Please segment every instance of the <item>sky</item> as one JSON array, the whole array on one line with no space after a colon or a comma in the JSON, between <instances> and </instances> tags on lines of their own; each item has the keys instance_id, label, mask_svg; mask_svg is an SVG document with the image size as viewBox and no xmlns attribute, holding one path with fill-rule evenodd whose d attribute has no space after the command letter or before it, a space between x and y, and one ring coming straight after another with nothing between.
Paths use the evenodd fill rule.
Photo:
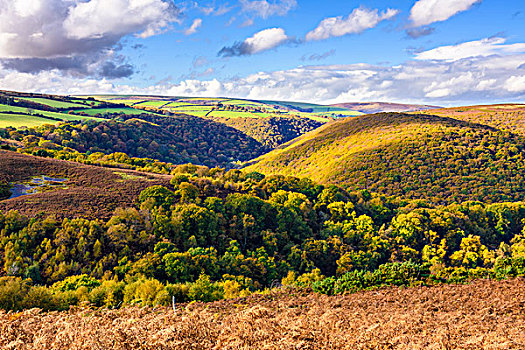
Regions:
<instances>
[{"instance_id":1,"label":"sky","mask_svg":"<svg viewBox=\"0 0 525 350\"><path fill-rule=\"evenodd\" d=\"M325 104L373 101L428 104L444 106L517 102L525 102L525 0L238 0L179 1L175 0L0 0L0 89L63 94L134 94L178 96L230 97L308 102Z\"/></svg>"}]
</instances>

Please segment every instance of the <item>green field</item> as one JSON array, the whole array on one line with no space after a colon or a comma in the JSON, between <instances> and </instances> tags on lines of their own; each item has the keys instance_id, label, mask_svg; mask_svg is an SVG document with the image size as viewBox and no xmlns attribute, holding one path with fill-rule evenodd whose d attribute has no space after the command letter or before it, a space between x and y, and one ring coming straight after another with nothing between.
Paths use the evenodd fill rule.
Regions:
<instances>
[{"instance_id":1,"label":"green field","mask_svg":"<svg viewBox=\"0 0 525 350\"><path fill-rule=\"evenodd\" d=\"M150 114L153 112L150 112L142 110L130 108L102 108L98 109L82 109L74 111L78 113L82 112L92 116L99 114L104 115L102 114L111 113L116 113L132 115L146 114Z\"/></svg>"},{"instance_id":2,"label":"green field","mask_svg":"<svg viewBox=\"0 0 525 350\"><path fill-rule=\"evenodd\" d=\"M138 102L133 104L136 106L142 106L159 108L165 105L170 103L170 101L142 101L144 102Z\"/></svg>"},{"instance_id":3,"label":"green field","mask_svg":"<svg viewBox=\"0 0 525 350\"><path fill-rule=\"evenodd\" d=\"M40 114L51 117L56 118L63 119L63 118L65 114L61 113L53 112L38 110L31 109L24 107L11 106L0 104L0 112L13 112L17 113L30 115L31 114Z\"/></svg>"},{"instance_id":4,"label":"green field","mask_svg":"<svg viewBox=\"0 0 525 350\"><path fill-rule=\"evenodd\" d=\"M19 128L22 127L31 127L40 126L46 124L54 124L58 122L53 120L28 115L20 114L5 114L0 112L0 128L11 127Z\"/></svg>"},{"instance_id":5,"label":"green field","mask_svg":"<svg viewBox=\"0 0 525 350\"><path fill-rule=\"evenodd\" d=\"M29 109L25 107L9 106L0 104L0 112L10 112L17 113L17 124L20 126L30 126L46 124L53 124L57 122L50 119L42 118L34 114L38 114L46 116L59 119L65 121L69 121L89 119L103 120L99 118L89 117L78 115L62 113L52 112L40 110ZM21 122L20 116L25 116L29 124L20 124ZM7 116L14 115L5 113L3 115ZM34 123L40 120L42 121L35 124Z\"/></svg>"},{"instance_id":6,"label":"green field","mask_svg":"<svg viewBox=\"0 0 525 350\"><path fill-rule=\"evenodd\" d=\"M294 102L279 101L267 100L261 100L261 102L272 105L276 105L281 106L287 108L295 108L299 110L311 110L311 112L306 113L319 113L330 112L349 111L348 109L340 108L341 107L326 106L308 103Z\"/></svg>"},{"instance_id":7,"label":"green field","mask_svg":"<svg viewBox=\"0 0 525 350\"><path fill-rule=\"evenodd\" d=\"M232 111L213 111L207 116L210 117L233 118L266 118L272 116L273 116L273 114L265 113L252 113L248 112Z\"/></svg>"},{"instance_id":8,"label":"green field","mask_svg":"<svg viewBox=\"0 0 525 350\"><path fill-rule=\"evenodd\" d=\"M339 107L328 106L306 103L297 102L267 101L263 100L259 101L238 99L239 98L214 98L192 97L171 97L145 96L142 98L139 96L111 96L93 96L104 101L115 103L121 103L136 107L152 107L167 110L173 113L181 113L198 117L237 118L255 118L255 119L281 116L290 117L308 118L320 122L327 122L331 118L361 116L363 113ZM212 111L219 103L225 106L243 107L249 109L259 109L263 112L238 111L231 111L227 110L217 111Z\"/></svg>"},{"instance_id":9,"label":"green field","mask_svg":"<svg viewBox=\"0 0 525 350\"><path fill-rule=\"evenodd\" d=\"M23 100L38 103L49 106L55 108L67 109L68 108L79 108L87 106L84 104L79 104L60 101L50 99L42 98L21 98L21 100Z\"/></svg>"}]
</instances>

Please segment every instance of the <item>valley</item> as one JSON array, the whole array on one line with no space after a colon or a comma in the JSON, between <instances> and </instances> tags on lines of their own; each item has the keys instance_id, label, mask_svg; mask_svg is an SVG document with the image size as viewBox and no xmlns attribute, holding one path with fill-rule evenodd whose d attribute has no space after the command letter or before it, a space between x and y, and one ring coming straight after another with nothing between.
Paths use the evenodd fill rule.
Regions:
<instances>
[{"instance_id":1,"label":"valley","mask_svg":"<svg viewBox=\"0 0 525 350\"><path fill-rule=\"evenodd\" d=\"M40 96L9 92L6 116L19 112L23 126L0 127L0 308L16 313L0 314L9 332L0 337L3 346L26 336L28 349L40 341L60 349L64 344L50 338L46 327L22 332L21 325L41 318L66 325L69 333L84 338L83 328L75 328L84 313L96 313L100 328L109 317L132 318L148 329L161 318L180 331L182 316L167 308L173 303L185 313L183 327L221 327L230 322L260 323L268 344L277 344L274 328L287 329L276 318L288 319L305 334L283 339L287 347L324 342L334 321L358 307L358 313L344 325L332 348L354 347L356 340L393 347L445 344L488 346L502 340L519 339L494 327L490 337L481 339L464 334L468 329L492 327L492 323L463 323L453 332L441 319L453 317L447 303L457 293L474 300L473 305L455 312L455 317L489 319L482 305L499 293L501 311L512 307L518 320L522 312L511 297L525 275L525 182L523 178L525 143L521 122L525 112L523 105L472 106L370 114L324 115L331 107L300 103L263 101L276 110L270 115L258 115L263 102L243 105L246 100L166 98ZM421 319L440 330L435 337L422 336L428 329L400 321L386 322L381 334L390 334L405 326L406 337L379 336L375 332L355 338L361 331L350 325L368 315L367 327L375 329L387 318ZM176 339L179 345L219 346L212 338L197 332ZM255 347L256 335L229 333L219 343ZM183 102L211 109L203 115L192 115L190 108L178 108ZM152 346L173 347L173 340L161 338L143 340ZM221 324L207 313L211 307L225 317ZM326 327L315 331L312 325L326 321ZM490 286L491 292L482 293L477 285ZM294 317L305 317L307 323L293 323ZM19 106L30 100L31 112ZM32 124L35 116L50 122ZM363 304L365 299L377 304L378 308ZM403 305L413 305L415 312L407 312ZM154 309L139 312L133 305ZM134 333L126 334L127 339L137 339Z\"/></svg>"}]
</instances>

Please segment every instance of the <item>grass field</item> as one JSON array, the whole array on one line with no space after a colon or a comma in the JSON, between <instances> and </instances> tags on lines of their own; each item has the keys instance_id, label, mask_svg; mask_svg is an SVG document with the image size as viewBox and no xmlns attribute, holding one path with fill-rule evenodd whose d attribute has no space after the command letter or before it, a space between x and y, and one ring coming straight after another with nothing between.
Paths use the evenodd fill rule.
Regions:
<instances>
[{"instance_id":1,"label":"grass field","mask_svg":"<svg viewBox=\"0 0 525 350\"><path fill-rule=\"evenodd\" d=\"M116 113L132 115L136 115L145 113L147 114L152 112L137 109L129 108L101 108L99 109L84 109L74 111L76 112L83 112L89 115L93 116L99 114L112 113Z\"/></svg>"},{"instance_id":2,"label":"grass field","mask_svg":"<svg viewBox=\"0 0 525 350\"><path fill-rule=\"evenodd\" d=\"M140 102L134 103L134 105L139 106L145 106L159 108L165 105L170 103L170 101L142 101L144 102Z\"/></svg>"},{"instance_id":3,"label":"grass field","mask_svg":"<svg viewBox=\"0 0 525 350\"><path fill-rule=\"evenodd\" d=\"M87 106L84 104L79 104L71 103L60 101L50 99L40 98L21 98L21 100L24 100L38 103L52 107L57 108L65 109L70 108L79 108Z\"/></svg>"},{"instance_id":4,"label":"grass field","mask_svg":"<svg viewBox=\"0 0 525 350\"><path fill-rule=\"evenodd\" d=\"M271 116L275 116L274 114L264 113L252 113L248 112L228 111L213 111L207 116L212 117L233 118L244 118L248 117L249 118L266 118Z\"/></svg>"},{"instance_id":5,"label":"grass field","mask_svg":"<svg viewBox=\"0 0 525 350\"><path fill-rule=\"evenodd\" d=\"M4 114L0 112L0 128L11 127L19 128L22 127L31 127L40 126L46 124L54 124L58 122L56 121L39 117L21 114Z\"/></svg>"},{"instance_id":6,"label":"grass field","mask_svg":"<svg viewBox=\"0 0 525 350\"><path fill-rule=\"evenodd\" d=\"M121 103L136 107L143 107L148 106L167 110L173 113L182 113L198 117L235 118L243 117L262 118L284 116L293 116L310 119L321 122L328 122L329 118L338 117L351 117L363 114L359 112L339 107L321 105L305 103L274 101L264 101L246 100L234 98L173 97L144 96L142 99L140 96L109 96L92 96L100 100L115 103ZM214 111L208 115L208 113L220 103L224 106L244 107L248 109L255 108L262 110L262 112L240 111ZM281 113L273 113L278 111Z\"/></svg>"}]
</instances>

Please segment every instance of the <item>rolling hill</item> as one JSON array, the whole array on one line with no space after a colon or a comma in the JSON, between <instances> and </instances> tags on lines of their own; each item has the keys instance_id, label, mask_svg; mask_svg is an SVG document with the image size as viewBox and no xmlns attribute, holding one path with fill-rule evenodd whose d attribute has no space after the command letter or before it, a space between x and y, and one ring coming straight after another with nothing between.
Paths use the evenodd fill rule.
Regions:
<instances>
[{"instance_id":1,"label":"rolling hill","mask_svg":"<svg viewBox=\"0 0 525 350\"><path fill-rule=\"evenodd\" d=\"M519 134L500 130L493 126L426 114L408 114L382 113L338 120L300 137L249 163L246 171L259 171L266 174L282 174L308 177L320 182L338 184L349 190L366 189L374 192L411 199L425 199L433 203L442 204L472 200L481 200L487 202L519 200L524 199L525 179L522 175L525 165L523 154L525 147L525 138Z\"/></svg>"},{"instance_id":2,"label":"rolling hill","mask_svg":"<svg viewBox=\"0 0 525 350\"><path fill-rule=\"evenodd\" d=\"M23 144L23 152L35 154L55 154L61 151L74 151L91 155L99 152L106 154L120 152L132 157L149 158L176 164L191 163L213 167L218 166L232 168L239 161L246 161L265 153L268 149L256 140L233 128L210 120L184 115L174 117L149 115L145 114L140 116L122 115L117 118L99 121L73 122L64 122L58 125L44 125L39 127L16 130L0 129L0 137L18 141Z\"/></svg>"},{"instance_id":3,"label":"rolling hill","mask_svg":"<svg viewBox=\"0 0 525 350\"><path fill-rule=\"evenodd\" d=\"M116 115L121 115L130 114L134 115L147 114L152 114L152 112L137 110L124 105L107 102L96 101L91 98L81 98L68 96L64 96L19 92L0 90L0 127L32 127L66 121L77 121L89 119L96 120L101 120L109 118Z\"/></svg>"},{"instance_id":4,"label":"rolling hill","mask_svg":"<svg viewBox=\"0 0 525 350\"><path fill-rule=\"evenodd\" d=\"M434 109L423 112L435 115L450 117L455 119L484 124L503 130L524 135L525 135L525 104L497 104L495 105L482 105L446 108Z\"/></svg>"}]
</instances>

